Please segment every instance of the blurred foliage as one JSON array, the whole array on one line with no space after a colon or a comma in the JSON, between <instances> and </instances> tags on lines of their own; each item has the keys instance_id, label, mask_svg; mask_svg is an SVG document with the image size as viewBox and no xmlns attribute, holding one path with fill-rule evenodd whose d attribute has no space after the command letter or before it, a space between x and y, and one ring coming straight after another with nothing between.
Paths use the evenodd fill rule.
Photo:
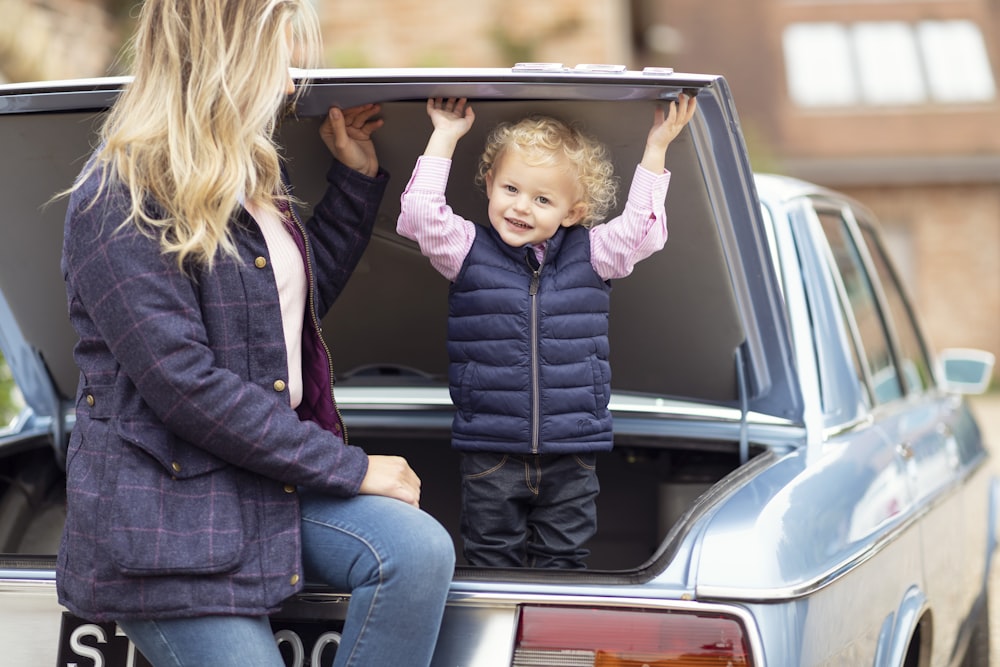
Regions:
<instances>
[{"instance_id":1,"label":"blurred foliage","mask_svg":"<svg viewBox=\"0 0 1000 667\"><path fill-rule=\"evenodd\" d=\"M20 411L23 405L20 394L15 384L11 371L4 358L2 353L0 353L0 430L7 426Z\"/></svg>"},{"instance_id":2,"label":"blurred foliage","mask_svg":"<svg viewBox=\"0 0 1000 667\"><path fill-rule=\"evenodd\" d=\"M490 38L501 55L501 62L517 63L522 62L534 62L538 60L537 51L539 46L551 40L573 34L581 28L582 22L579 17L574 16L561 19L547 27L528 36L522 36L514 35L502 21L497 21L496 26L490 33Z\"/></svg>"},{"instance_id":3,"label":"blurred foliage","mask_svg":"<svg viewBox=\"0 0 1000 667\"><path fill-rule=\"evenodd\" d=\"M137 12L140 4L137 0L104 0L103 4L109 13L118 20L123 21L131 20Z\"/></svg>"},{"instance_id":4,"label":"blurred foliage","mask_svg":"<svg viewBox=\"0 0 1000 667\"><path fill-rule=\"evenodd\" d=\"M365 68L372 66L362 47L354 45L350 46L346 46L337 44L339 46L327 49L326 60L330 67L337 68Z\"/></svg>"}]
</instances>

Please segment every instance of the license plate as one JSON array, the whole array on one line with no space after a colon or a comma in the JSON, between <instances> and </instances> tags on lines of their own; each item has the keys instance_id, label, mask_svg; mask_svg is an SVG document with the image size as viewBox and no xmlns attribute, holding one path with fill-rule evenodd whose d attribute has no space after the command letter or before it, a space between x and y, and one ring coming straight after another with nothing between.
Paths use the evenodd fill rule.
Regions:
<instances>
[{"instance_id":1,"label":"license plate","mask_svg":"<svg viewBox=\"0 0 1000 667\"><path fill-rule=\"evenodd\" d=\"M148 660L138 651L115 623L91 623L64 611L62 618L57 667L152 667ZM272 619L271 623L278 646L287 667L325 667L331 665L340 640L342 623L336 621L320 622L296 621Z\"/></svg>"}]
</instances>

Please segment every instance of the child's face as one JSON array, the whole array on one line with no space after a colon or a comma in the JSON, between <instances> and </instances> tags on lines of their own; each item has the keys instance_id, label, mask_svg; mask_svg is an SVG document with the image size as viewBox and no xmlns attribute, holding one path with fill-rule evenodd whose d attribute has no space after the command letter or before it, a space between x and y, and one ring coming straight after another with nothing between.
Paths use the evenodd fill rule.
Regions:
<instances>
[{"instance_id":1,"label":"child's face","mask_svg":"<svg viewBox=\"0 0 1000 667\"><path fill-rule=\"evenodd\" d=\"M486 189L489 200L488 215L493 227L507 244L513 247L539 244L551 238L561 226L573 226L581 220L584 210L571 170L557 166L531 166L515 151L506 151L492 170L486 174Z\"/></svg>"}]
</instances>

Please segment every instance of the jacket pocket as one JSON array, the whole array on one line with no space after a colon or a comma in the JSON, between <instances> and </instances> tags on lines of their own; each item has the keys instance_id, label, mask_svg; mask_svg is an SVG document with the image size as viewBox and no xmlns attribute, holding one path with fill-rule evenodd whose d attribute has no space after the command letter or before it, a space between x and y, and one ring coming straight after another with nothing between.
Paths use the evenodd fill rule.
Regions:
<instances>
[{"instance_id":1,"label":"jacket pocket","mask_svg":"<svg viewBox=\"0 0 1000 667\"><path fill-rule=\"evenodd\" d=\"M223 461L175 437L168 431L156 423L122 421L117 423L117 433L121 440L121 456L110 509L111 533L109 537L111 558L120 571L127 575L211 574L232 571L241 564L244 547L244 528L237 479L234 469Z\"/></svg>"},{"instance_id":2,"label":"jacket pocket","mask_svg":"<svg viewBox=\"0 0 1000 667\"><path fill-rule=\"evenodd\" d=\"M595 415L598 419L604 418L608 413L608 409L610 398L609 390L610 384L610 366L604 361L595 356L591 356L591 363L594 381L593 388Z\"/></svg>"},{"instance_id":3,"label":"jacket pocket","mask_svg":"<svg viewBox=\"0 0 1000 667\"><path fill-rule=\"evenodd\" d=\"M461 364L460 369L458 398L456 408L463 419L470 420L475 411L473 404L476 388L472 385L476 377L476 366L474 362L469 361Z\"/></svg>"}]
</instances>

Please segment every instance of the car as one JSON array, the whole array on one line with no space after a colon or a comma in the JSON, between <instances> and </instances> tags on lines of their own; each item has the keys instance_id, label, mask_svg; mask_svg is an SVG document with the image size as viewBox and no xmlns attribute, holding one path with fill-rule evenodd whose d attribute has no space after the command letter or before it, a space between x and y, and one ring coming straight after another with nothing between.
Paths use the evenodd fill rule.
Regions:
<instances>
[{"instance_id":1,"label":"car","mask_svg":"<svg viewBox=\"0 0 1000 667\"><path fill-rule=\"evenodd\" d=\"M423 481L422 505L454 535L458 560L435 656L434 666L679 665L941 667L987 665L989 651L988 576L997 541L1000 488L984 438L965 399L988 385L995 360L986 351L930 348L871 211L841 194L784 176L753 174L730 87L723 76L610 66L522 63L511 68L318 70L298 73L310 81L299 104L278 129L299 199L316 200L328 158L316 131L327 106L379 102L386 125L375 135L380 161L393 175L370 246L323 328L337 371L336 397L354 445L407 457ZM432 128L424 107L427 97L468 97L476 107L477 124L459 146L448 194L452 207L468 218L484 220L485 198L471 180L486 131L495 123L538 111L575 121L609 145L620 177L628 180L641 154L653 108L684 93L697 96L698 114L668 150L668 246L614 284L610 324L615 449L599 456L599 526L585 571L471 567L462 559L458 535L459 457L451 448L445 336L448 286L412 243L395 234L400 194ZM146 664L117 627L73 617L55 599L55 561L65 504L63 463L78 377L59 264L65 200L52 197L71 185L93 143L97 125L127 78L0 85L0 140L3 170L0 230L0 344L27 407L0 435L0 646L7 664L120 667ZM276 639L290 666L330 664L349 595L311 583L272 618Z\"/></svg>"}]
</instances>

